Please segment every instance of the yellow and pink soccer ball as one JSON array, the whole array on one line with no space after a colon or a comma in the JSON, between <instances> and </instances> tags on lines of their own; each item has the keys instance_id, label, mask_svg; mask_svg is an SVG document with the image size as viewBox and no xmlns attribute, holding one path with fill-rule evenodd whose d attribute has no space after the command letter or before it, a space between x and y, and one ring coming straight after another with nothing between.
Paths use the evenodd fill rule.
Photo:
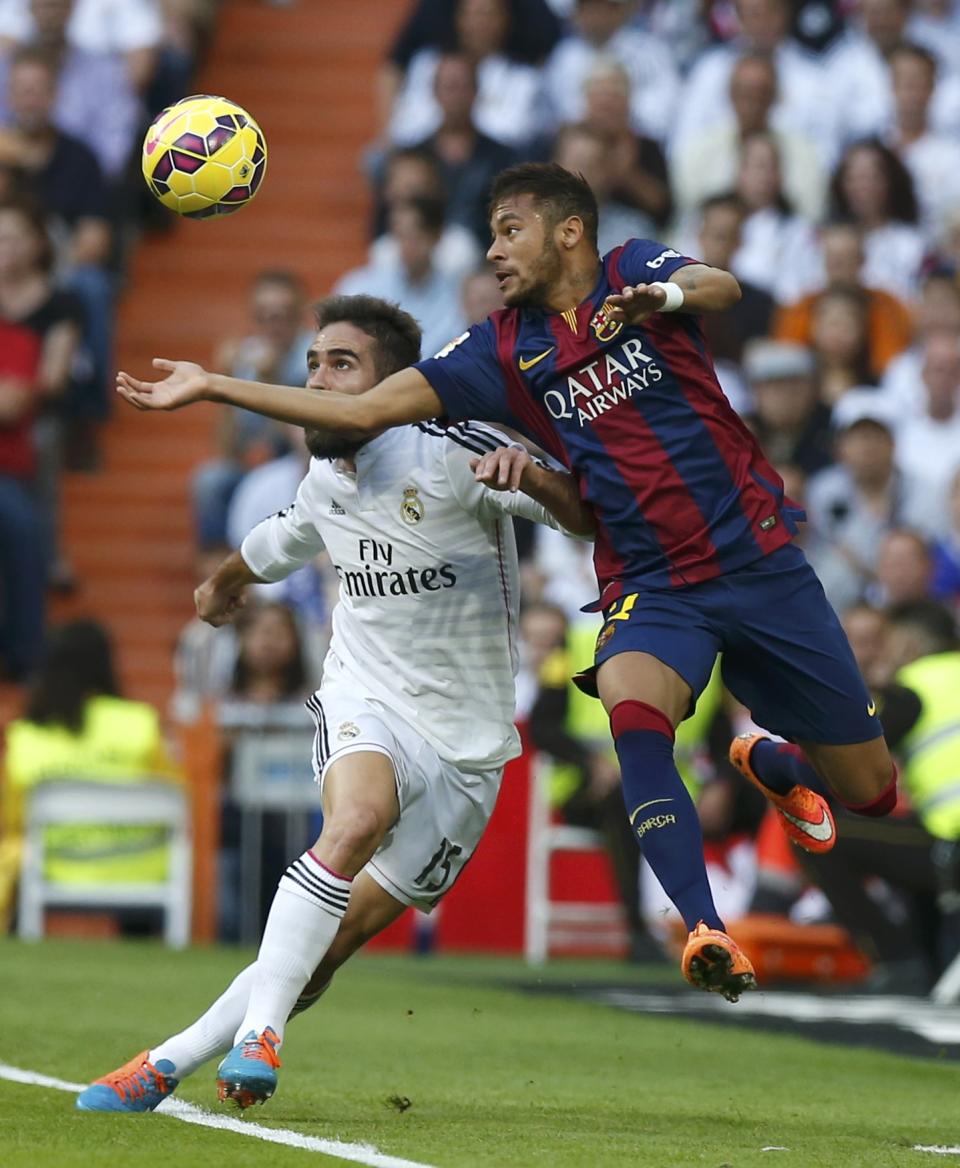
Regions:
<instances>
[{"instance_id":1,"label":"yellow and pink soccer ball","mask_svg":"<svg viewBox=\"0 0 960 1168\"><path fill-rule=\"evenodd\" d=\"M148 129L143 145L142 170L149 189L164 206L185 217L198 219L231 214L251 201L262 183L267 163L267 146L259 125L242 107L221 96L195 95L183 99L162 111Z\"/></svg>"}]
</instances>

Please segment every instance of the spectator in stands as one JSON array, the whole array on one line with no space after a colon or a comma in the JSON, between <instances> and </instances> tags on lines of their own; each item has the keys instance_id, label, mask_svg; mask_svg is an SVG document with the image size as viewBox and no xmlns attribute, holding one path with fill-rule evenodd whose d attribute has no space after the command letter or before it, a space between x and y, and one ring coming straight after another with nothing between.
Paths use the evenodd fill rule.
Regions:
<instances>
[{"instance_id":1,"label":"spectator in stands","mask_svg":"<svg viewBox=\"0 0 960 1168\"><path fill-rule=\"evenodd\" d=\"M235 626L231 623L216 628L194 616L178 633L174 656L175 691L171 700L170 714L179 723L193 723L200 717L206 704L217 704L230 689L235 669L237 653ZM194 581L197 586L209 577L232 549L224 545L197 552Z\"/></svg>"},{"instance_id":2,"label":"spectator in stands","mask_svg":"<svg viewBox=\"0 0 960 1168\"><path fill-rule=\"evenodd\" d=\"M809 349L786 342L756 340L746 348L743 370L753 394L753 408L747 419L769 459L775 463L789 463L809 476L831 465L833 454L833 437L830 426L830 409L819 399L814 358Z\"/></svg>"},{"instance_id":3,"label":"spectator in stands","mask_svg":"<svg viewBox=\"0 0 960 1168\"><path fill-rule=\"evenodd\" d=\"M129 160L142 120L142 107L128 76L126 61L117 54L94 53L70 44L67 37L67 24L72 10L72 0L31 0L33 27L26 40L16 43L33 45L49 56L57 72L57 86L54 107L54 120L59 129L80 139L94 152L107 179L111 182L120 180ZM0 54L0 125L8 121L7 98L10 52Z\"/></svg>"},{"instance_id":4,"label":"spectator in stands","mask_svg":"<svg viewBox=\"0 0 960 1168\"><path fill-rule=\"evenodd\" d=\"M226 701L250 703L256 705L272 705L283 702L301 702L312 690L306 666L299 627L291 609L280 603L253 603L236 621L238 651L232 682Z\"/></svg>"},{"instance_id":5,"label":"spectator in stands","mask_svg":"<svg viewBox=\"0 0 960 1168\"><path fill-rule=\"evenodd\" d=\"M960 26L958 22L955 0L914 0L906 28L909 41L923 46L933 53L945 75L954 75L960 71Z\"/></svg>"},{"instance_id":6,"label":"spectator in stands","mask_svg":"<svg viewBox=\"0 0 960 1168\"><path fill-rule=\"evenodd\" d=\"M842 40L829 55L827 69L828 98L835 104L842 140L849 141L881 134L890 120L893 102L889 64L890 53L905 39L907 18L911 7L910 0L860 0L858 19L851 24Z\"/></svg>"},{"instance_id":7,"label":"spectator in stands","mask_svg":"<svg viewBox=\"0 0 960 1168\"><path fill-rule=\"evenodd\" d=\"M412 148L400 148L390 152L382 161L382 175L379 175L379 164L375 165L372 177L377 193L373 233L375 238L369 253L369 262L376 267L400 267L398 242L387 231L391 208L416 198L424 198L446 205L446 195L439 159L432 151ZM461 278L475 268L482 258L485 243L480 245L472 229L462 224L449 222L445 213L443 230L434 254L437 270Z\"/></svg>"},{"instance_id":8,"label":"spectator in stands","mask_svg":"<svg viewBox=\"0 0 960 1168\"><path fill-rule=\"evenodd\" d=\"M66 29L68 45L92 54L119 54L124 58L130 83L139 91L145 90L154 75L163 34L163 13L159 0L73 0ZM15 44L31 41L37 34L37 20L32 11L34 7L44 8L44 0L38 5L30 0L4 0L0 5L0 40Z\"/></svg>"},{"instance_id":9,"label":"spectator in stands","mask_svg":"<svg viewBox=\"0 0 960 1168\"><path fill-rule=\"evenodd\" d=\"M226 517L226 541L231 549L238 548L249 531L264 519L290 505L308 468L309 458L301 427L283 426L288 449L285 453L249 471L239 483L231 498ZM256 585L252 591L260 599L287 605L295 612L303 629L312 672L318 674L329 640L330 595L335 589L335 580L326 568L328 561L326 555L297 570L281 581Z\"/></svg>"},{"instance_id":10,"label":"spectator in stands","mask_svg":"<svg viewBox=\"0 0 960 1168\"><path fill-rule=\"evenodd\" d=\"M769 293L742 278L740 300L730 309L703 317L704 334L716 364L738 366L741 362L745 345L754 339L767 336L770 330L775 304ZM701 207L697 256L704 264L729 270L742 241L742 224L747 210L738 198L730 193L708 198ZM730 395L726 379L722 377L721 382Z\"/></svg>"},{"instance_id":11,"label":"spectator in stands","mask_svg":"<svg viewBox=\"0 0 960 1168\"><path fill-rule=\"evenodd\" d=\"M930 592L935 599L960 610L960 469L954 475L949 487L947 522L942 533L933 543L934 571Z\"/></svg>"},{"instance_id":12,"label":"spectator in stands","mask_svg":"<svg viewBox=\"0 0 960 1168\"><path fill-rule=\"evenodd\" d=\"M27 328L40 342L40 360L36 383L38 394L38 417L33 431L38 455L36 492L42 518L40 540L43 545L50 584L67 589L73 583L72 571L59 545L59 483L65 436L65 409L72 390L72 374L79 356L82 308L72 295L55 289L50 274L52 258L44 217L26 205L0 206L0 319Z\"/></svg>"},{"instance_id":13,"label":"spectator in stands","mask_svg":"<svg viewBox=\"0 0 960 1168\"><path fill-rule=\"evenodd\" d=\"M65 777L100 782L127 783L150 777L180 779L166 748L157 711L147 704L121 698L109 632L94 621L75 621L52 632L39 670L31 683L23 716L10 723L6 732L6 824L15 836L22 830L25 801L30 788L46 780ZM154 827L66 825L46 829L47 876L62 882L80 884L86 880L127 882L163 880L167 863L167 846ZM142 921L125 913L125 922L138 931Z\"/></svg>"},{"instance_id":14,"label":"spectator in stands","mask_svg":"<svg viewBox=\"0 0 960 1168\"><path fill-rule=\"evenodd\" d=\"M463 225L473 232L480 245L485 246L489 235L487 208L489 190L493 177L516 159L510 148L480 132L474 123L473 110L477 96L476 65L466 55L444 54L437 61L434 76L434 90L437 104L441 112L441 121L435 132L415 147L433 153L439 164L443 187L447 195L446 221Z\"/></svg>"},{"instance_id":15,"label":"spectator in stands","mask_svg":"<svg viewBox=\"0 0 960 1168\"><path fill-rule=\"evenodd\" d=\"M553 160L570 172L582 175L590 185L597 200L599 212L598 235L598 247L601 255L633 238L651 238L655 233L655 225L649 217L619 202L613 197L614 175L605 139L587 126L569 125L562 128L556 139Z\"/></svg>"},{"instance_id":16,"label":"spectator in stands","mask_svg":"<svg viewBox=\"0 0 960 1168\"><path fill-rule=\"evenodd\" d=\"M911 173L923 226L930 235L939 234L946 222L948 213L960 207L960 146L953 135L934 131L929 124L929 113L936 82L937 64L933 51L913 44L902 43L894 48L888 57L894 97L894 118L884 139Z\"/></svg>"},{"instance_id":17,"label":"spectator in stands","mask_svg":"<svg viewBox=\"0 0 960 1168\"><path fill-rule=\"evenodd\" d=\"M845 153L832 180L831 192L833 216L854 222L861 228L865 255L862 277L866 285L885 289L902 300L911 301L916 294L919 276L926 249L926 242L918 226L918 208L912 180L907 169L894 153L874 138L855 142Z\"/></svg>"},{"instance_id":18,"label":"spectator in stands","mask_svg":"<svg viewBox=\"0 0 960 1168\"><path fill-rule=\"evenodd\" d=\"M582 123L605 140L608 165L612 174L612 197L649 217L658 227L662 227L671 216L673 208L664 151L654 138L634 132L631 123L629 74L618 61L600 59L589 72L584 83L585 112Z\"/></svg>"},{"instance_id":19,"label":"spectator in stands","mask_svg":"<svg viewBox=\"0 0 960 1168\"><path fill-rule=\"evenodd\" d=\"M0 320L0 596L0 677L19 682L37 665L43 640L46 557L37 534L41 522L31 490L35 467L33 427L38 405L38 374L40 351L38 338L29 330Z\"/></svg>"},{"instance_id":20,"label":"spectator in stands","mask_svg":"<svg viewBox=\"0 0 960 1168\"><path fill-rule=\"evenodd\" d=\"M943 752L933 749L916 769L911 760L901 772L901 800L896 811L885 819L866 825L863 819L834 806L839 828L837 846L828 854L815 857L793 850L808 877L825 893L835 917L874 963L864 989L875 993L926 994L938 969L960 945L960 935L950 936L955 927L949 917L938 918L936 899L939 892L934 839L916 806L911 810L902 797L912 784L928 796L944 778ZM860 605L844 613L843 622L855 654L883 720L885 735L893 751L902 752L916 735L924 705L919 690L932 691L923 666L918 667L915 687L907 669L889 680L891 642L902 641L904 632L927 620L927 603L893 609L890 622L883 612ZM943 668L939 660L927 677L940 683L925 722L943 712ZM883 899L870 894L865 884L879 878L887 885ZM923 653L942 646L924 637ZM960 835L960 818L955 810L952 815ZM955 705L949 715L955 719Z\"/></svg>"},{"instance_id":21,"label":"spectator in stands","mask_svg":"<svg viewBox=\"0 0 960 1168\"><path fill-rule=\"evenodd\" d=\"M461 297L464 319L468 325L481 323L492 313L503 308L503 301L498 282L492 270L487 266L474 271L465 278L461 290Z\"/></svg>"},{"instance_id":22,"label":"spectator in stands","mask_svg":"<svg viewBox=\"0 0 960 1168\"><path fill-rule=\"evenodd\" d=\"M456 5L447 0L418 0L396 38L380 74L378 89L382 125L387 126L406 74L417 54L425 50L453 51L457 45ZM510 0L508 32L504 42L504 51L510 59L531 65L538 65L547 57L561 35L561 22L547 0Z\"/></svg>"},{"instance_id":23,"label":"spectator in stands","mask_svg":"<svg viewBox=\"0 0 960 1168\"><path fill-rule=\"evenodd\" d=\"M395 243L400 262L399 268L371 265L348 272L337 284L335 291L344 295L363 294L375 296L398 304L419 322L423 330L423 353L434 354L464 330L458 281L438 269L435 258L443 227L444 205L432 200L416 198L391 209L389 231Z\"/></svg>"},{"instance_id":24,"label":"spectator in stands","mask_svg":"<svg viewBox=\"0 0 960 1168\"><path fill-rule=\"evenodd\" d=\"M506 0L455 0L455 43L448 48L466 56L476 68L478 94L473 111L474 122L481 132L508 146L520 149L532 140L539 130L541 95L541 81L538 69L510 58L507 51L513 15ZM394 143L404 145L419 141L433 133L440 124L442 114L435 97L435 73L440 54L435 49L425 48L415 54L409 63L403 86L394 100L388 136Z\"/></svg>"},{"instance_id":25,"label":"spectator in stands","mask_svg":"<svg viewBox=\"0 0 960 1168\"><path fill-rule=\"evenodd\" d=\"M782 306L777 313L774 330L779 339L806 345L811 344L814 311L822 295L834 288L859 289L866 303L868 346L868 368L879 373L885 370L890 362L909 345L913 328L910 312L901 301L884 290L865 286L860 279L865 259L860 229L852 223L833 222L820 229L819 240L823 262L824 274L819 287L794 303Z\"/></svg>"},{"instance_id":26,"label":"spectator in stands","mask_svg":"<svg viewBox=\"0 0 960 1168\"><path fill-rule=\"evenodd\" d=\"M314 335L306 325L306 299L303 284L297 275L280 269L262 272L251 286L250 311L252 330L243 337L224 340L214 359L215 367L232 376L284 385L300 385L305 379L305 355ZM288 450L288 434L282 424L234 407L221 411L218 424L219 459L201 465L194 477L192 489L197 543L200 548L219 546L225 542L227 508L239 482L250 469Z\"/></svg>"},{"instance_id":27,"label":"spectator in stands","mask_svg":"<svg viewBox=\"0 0 960 1168\"><path fill-rule=\"evenodd\" d=\"M868 327L869 304L865 293L857 287L836 286L817 296L811 315L810 339L816 362L819 396L828 406L832 406L851 389L873 385L877 379L871 366Z\"/></svg>"},{"instance_id":28,"label":"spectator in stands","mask_svg":"<svg viewBox=\"0 0 960 1168\"><path fill-rule=\"evenodd\" d=\"M529 590L524 586L524 599L519 620L519 668L516 680L517 703L515 720L523 725L527 722L539 689L541 668L549 656L564 646L567 627L566 613L560 606L540 599L528 599Z\"/></svg>"},{"instance_id":29,"label":"spectator in stands","mask_svg":"<svg viewBox=\"0 0 960 1168\"><path fill-rule=\"evenodd\" d=\"M922 374L924 405L922 413L907 417L897 429L897 461L902 470L913 479L918 496L917 511L927 517L922 528L931 534L941 534L946 528L948 486L960 464L960 336L937 331L925 341Z\"/></svg>"},{"instance_id":30,"label":"spectator in stands","mask_svg":"<svg viewBox=\"0 0 960 1168\"><path fill-rule=\"evenodd\" d=\"M881 539L876 557L875 581L866 594L875 605L892 605L930 599L933 574L933 560L929 542L916 530L906 526L892 529Z\"/></svg>"},{"instance_id":31,"label":"spectator in stands","mask_svg":"<svg viewBox=\"0 0 960 1168\"><path fill-rule=\"evenodd\" d=\"M950 337L960 336L960 286L952 269L935 268L923 278L919 300L914 303L916 336L913 345L893 358L884 369L880 388L895 407L898 416L903 419L924 412L923 378L924 351L927 340L938 332Z\"/></svg>"},{"instance_id":32,"label":"spectator in stands","mask_svg":"<svg viewBox=\"0 0 960 1168\"><path fill-rule=\"evenodd\" d=\"M828 543L833 553L829 600L840 611L862 598L874 575L885 536L907 520L907 489L894 464L894 441L891 421L879 404L861 400L854 406L849 400L840 404L834 420L837 427L837 462L812 478L807 486L806 501L808 521L816 536Z\"/></svg>"},{"instance_id":33,"label":"spectator in stands","mask_svg":"<svg viewBox=\"0 0 960 1168\"><path fill-rule=\"evenodd\" d=\"M730 78L730 96L731 116L693 137L675 152L671 166L672 183L682 209L690 213L708 197L728 191L735 183L743 143L754 133L768 132L775 141L783 171L783 191L790 204L808 220L819 221L825 206L826 182L822 164L814 145L799 133L778 130L771 125L770 117L777 95L777 76L774 61L768 54L746 53L734 65Z\"/></svg>"},{"instance_id":34,"label":"spectator in stands","mask_svg":"<svg viewBox=\"0 0 960 1168\"><path fill-rule=\"evenodd\" d=\"M114 295L112 277L107 270L113 240L107 198L98 162L90 149L78 138L57 129L52 119L57 79L49 57L37 49L19 49L12 57L9 78L10 129L0 132L0 155L16 168L23 190L48 213L51 237L55 245L57 283L75 293L84 307L84 349L93 364L69 407L75 419L102 420L108 412L107 382L112 370Z\"/></svg>"},{"instance_id":35,"label":"spectator in stands","mask_svg":"<svg viewBox=\"0 0 960 1168\"><path fill-rule=\"evenodd\" d=\"M797 216L783 192L779 155L776 142L768 132L751 134L743 143L735 191L748 212L742 224L742 242L733 260L733 270L736 275L765 290L781 302L787 302L806 289L810 280L810 265L815 241L811 225Z\"/></svg>"},{"instance_id":36,"label":"spectator in stands","mask_svg":"<svg viewBox=\"0 0 960 1168\"><path fill-rule=\"evenodd\" d=\"M671 127L678 104L680 89L679 77L666 44L630 23L638 8L634 0L575 0L572 16L572 31L556 47L545 67L546 91L553 119L558 124L579 122L585 115L584 85L591 71L599 61L612 58L625 70L629 81L631 121L636 132L663 143Z\"/></svg>"},{"instance_id":37,"label":"spectator in stands","mask_svg":"<svg viewBox=\"0 0 960 1168\"><path fill-rule=\"evenodd\" d=\"M545 659L540 669L540 686L530 714L529 735L536 749L550 755L554 763L548 778L550 806L570 825L593 828L601 832L613 869L630 936L630 960L638 961L663 960L663 953L647 932L641 917L639 893L639 854L632 828L623 813L620 772L607 717L599 703L585 696L571 681L572 674L591 663L597 628L593 622L580 622L568 631L564 645Z\"/></svg>"},{"instance_id":38,"label":"spectator in stands","mask_svg":"<svg viewBox=\"0 0 960 1168\"><path fill-rule=\"evenodd\" d=\"M671 138L671 149L676 152L704 132L723 122L730 114L730 78L737 60L747 51L771 55L776 65L779 98L772 117L777 129L798 132L821 147L823 164L830 165L836 152L835 111L823 99L823 70L803 47L796 43L789 34L792 5L786 0L737 0L736 7L740 35L726 43L707 50L694 64L686 81Z\"/></svg>"}]
</instances>

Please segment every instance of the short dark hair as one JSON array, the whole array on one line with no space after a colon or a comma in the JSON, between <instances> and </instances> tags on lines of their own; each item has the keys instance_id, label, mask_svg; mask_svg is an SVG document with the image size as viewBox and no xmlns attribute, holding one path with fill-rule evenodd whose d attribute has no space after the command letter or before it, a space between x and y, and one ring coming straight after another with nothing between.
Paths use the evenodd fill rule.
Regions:
<instances>
[{"instance_id":1,"label":"short dark hair","mask_svg":"<svg viewBox=\"0 0 960 1168\"><path fill-rule=\"evenodd\" d=\"M43 725L61 726L75 733L83 730L87 700L95 696L119 696L120 692L114 668L111 638L106 628L93 620L78 620L62 626L51 633L45 647L42 662L31 684L26 705L25 717L28 721Z\"/></svg>"},{"instance_id":2,"label":"short dark hair","mask_svg":"<svg viewBox=\"0 0 960 1168\"><path fill-rule=\"evenodd\" d=\"M59 65L55 57L47 49L34 45L21 45L15 49L10 58L10 68L12 69L21 65L36 65L45 69L55 81L59 73Z\"/></svg>"},{"instance_id":3,"label":"short dark hair","mask_svg":"<svg viewBox=\"0 0 960 1168\"><path fill-rule=\"evenodd\" d=\"M503 170L495 178L491 188L490 211L504 199L520 195L529 195L547 210L551 226L572 215L582 220L586 237L593 246L597 248L598 211L596 198L589 185L582 175L575 175L555 163L524 163Z\"/></svg>"},{"instance_id":4,"label":"short dark hair","mask_svg":"<svg viewBox=\"0 0 960 1168\"><path fill-rule=\"evenodd\" d=\"M397 202L390 208L391 213L404 209L412 210L418 218L421 228L431 235L439 237L443 232L445 220L445 207L443 202L437 199L423 196L415 196Z\"/></svg>"},{"instance_id":5,"label":"short dark hair","mask_svg":"<svg viewBox=\"0 0 960 1168\"><path fill-rule=\"evenodd\" d=\"M701 218L711 211L719 209L731 210L737 213L741 219L746 218L748 211L746 205L738 194L732 191L726 191L708 197L701 202L700 207Z\"/></svg>"},{"instance_id":6,"label":"short dark hair","mask_svg":"<svg viewBox=\"0 0 960 1168\"><path fill-rule=\"evenodd\" d=\"M932 652L949 652L960 648L960 635L955 618L948 608L932 599L914 600L892 605L888 611L888 618L892 624L917 628L925 635Z\"/></svg>"},{"instance_id":7,"label":"short dark hair","mask_svg":"<svg viewBox=\"0 0 960 1168\"><path fill-rule=\"evenodd\" d=\"M264 269L255 276L253 283L253 288L259 288L264 285L271 285L284 288L292 293L302 300L305 294L304 282L297 273L287 269Z\"/></svg>"},{"instance_id":8,"label":"short dark hair","mask_svg":"<svg viewBox=\"0 0 960 1168\"><path fill-rule=\"evenodd\" d=\"M333 323L349 323L371 337L375 343L374 357L377 374L381 379L415 363L420 359L422 331L414 318L398 306L382 299L366 295L334 295L317 302L313 309L317 329L321 330Z\"/></svg>"},{"instance_id":9,"label":"short dark hair","mask_svg":"<svg viewBox=\"0 0 960 1168\"><path fill-rule=\"evenodd\" d=\"M892 63L893 59L898 56L909 56L922 61L927 67L934 78L938 75L938 62L936 56L926 47L915 42L904 40L894 46L887 55L887 60Z\"/></svg>"}]
</instances>

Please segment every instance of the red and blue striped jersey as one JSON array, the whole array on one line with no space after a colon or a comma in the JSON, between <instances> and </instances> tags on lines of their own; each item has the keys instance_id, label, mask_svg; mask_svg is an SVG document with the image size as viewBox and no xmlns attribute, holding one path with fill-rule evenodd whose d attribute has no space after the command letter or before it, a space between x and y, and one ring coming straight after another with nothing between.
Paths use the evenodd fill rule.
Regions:
<instances>
[{"instance_id":1,"label":"red and blue striped jersey","mask_svg":"<svg viewBox=\"0 0 960 1168\"><path fill-rule=\"evenodd\" d=\"M575 308L556 314L529 308L501 310L417 366L440 396L448 418L494 421L514 427L567 466L578 480L582 498L592 506L598 527L594 560L604 606L634 587L680 587L705 581L749 564L792 540L803 514L783 495L783 483L720 389L698 319L688 313L653 314L638 326L608 320L606 299L627 286L666 278L691 260L655 241L634 239L606 254L594 292Z\"/></svg>"}]
</instances>

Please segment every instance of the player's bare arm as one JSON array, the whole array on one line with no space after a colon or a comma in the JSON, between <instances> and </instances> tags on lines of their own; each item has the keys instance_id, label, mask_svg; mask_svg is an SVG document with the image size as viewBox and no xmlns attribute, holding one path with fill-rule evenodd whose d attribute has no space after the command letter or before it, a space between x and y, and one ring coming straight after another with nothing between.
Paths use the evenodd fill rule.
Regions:
<instances>
[{"instance_id":1,"label":"player's bare arm","mask_svg":"<svg viewBox=\"0 0 960 1168\"><path fill-rule=\"evenodd\" d=\"M367 392L351 395L325 390L277 386L242 380L210 372L196 363L154 358L154 367L167 375L154 382L140 380L125 372L117 374L117 391L131 404L142 410L175 410L199 401L210 401L235 405L285 422L338 433L350 438L367 438L390 427L434 418L445 413L440 399L425 377L417 369L407 368L386 378Z\"/></svg>"},{"instance_id":2,"label":"player's bare arm","mask_svg":"<svg viewBox=\"0 0 960 1168\"><path fill-rule=\"evenodd\" d=\"M677 270L665 283L655 282L624 287L622 294L609 297L610 318L622 320L629 324L638 324L657 311L679 311L694 314L727 310L740 299L741 291L736 279L730 272L700 264L689 264ZM666 285L675 285L679 292L672 293Z\"/></svg>"},{"instance_id":3,"label":"player's bare arm","mask_svg":"<svg viewBox=\"0 0 960 1168\"><path fill-rule=\"evenodd\" d=\"M537 462L524 448L511 446L500 448L470 462L476 478L492 489L500 491L521 491L538 502L571 534L591 537L597 533L592 510L581 501L576 481L571 474L553 471Z\"/></svg>"},{"instance_id":4,"label":"player's bare arm","mask_svg":"<svg viewBox=\"0 0 960 1168\"><path fill-rule=\"evenodd\" d=\"M195 591L194 598L198 617L215 628L230 623L244 606L246 599L245 592L248 585L263 582L250 569L239 551L233 551Z\"/></svg>"}]
</instances>

